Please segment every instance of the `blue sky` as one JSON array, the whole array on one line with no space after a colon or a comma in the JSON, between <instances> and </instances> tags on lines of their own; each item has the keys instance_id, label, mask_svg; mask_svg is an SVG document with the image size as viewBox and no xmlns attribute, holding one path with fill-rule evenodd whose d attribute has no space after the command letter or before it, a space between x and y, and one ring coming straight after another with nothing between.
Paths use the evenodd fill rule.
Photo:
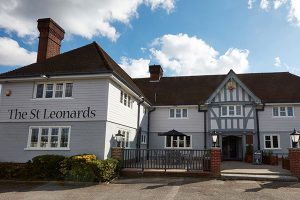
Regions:
<instances>
[{"instance_id":1,"label":"blue sky","mask_svg":"<svg viewBox=\"0 0 300 200\"><path fill-rule=\"evenodd\" d=\"M48 1L28 0L18 1L5 0L0 2L0 72L7 71L36 61L37 41L36 19L44 17L51 17L66 30L66 36L62 44L62 53L95 41L103 47L111 57L125 69L132 77L142 77L147 76L148 64L161 64L164 69L166 76L172 76L227 73L231 68L238 73L255 72L289 71L300 76L299 42L300 38L300 3L295 0L178 0L142 0L121 1L113 0L108 3L104 1L97 1L89 0L84 4L68 0L62 4L57 0ZM59 10L55 9L59 5Z\"/></svg>"}]
</instances>

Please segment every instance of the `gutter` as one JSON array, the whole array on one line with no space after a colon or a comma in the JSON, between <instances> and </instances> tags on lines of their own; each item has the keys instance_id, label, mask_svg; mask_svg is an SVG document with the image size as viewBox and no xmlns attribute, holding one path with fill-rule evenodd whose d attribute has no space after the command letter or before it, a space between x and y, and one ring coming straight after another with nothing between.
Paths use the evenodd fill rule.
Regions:
<instances>
[{"instance_id":1,"label":"gutter","mask_svg":"<svg viewBox=\"0 0 300 200\"><path fill-rule=\"evenodd\" d=\"M200 103L198 106L198 112L203 112L204 116L204 149L207 149L207 108L205 109L201 109Z\"/></svg>"},{"instance_id":2,"label":"gutter","mask_svg":"<svg viewBox=\"0 0 300 200\"><path fill-rule=\"evenodd\" d=\"M258 144L258 150L262 149L259 147L261 146L260 143L260 132L259 123L259 119L258 112L260 111L264 111L265 105L265 103L263 103L261 108L257 109L256 110L256 122L257 126L256 127L257 136Z\"/></svg>"},{"instance_id":3,"label":"gutter","mask_svg":"<svg viewBox=\"0 0 300 200\"><path fill-rule=\"evenodd\" d=\"M149 145L150 138L150 116L151 112L155 111L156 109L157 108L153 108L153 109L148 111L148 116L147 131L147 149L149 149L149 148L150 143Z\"/></svg>"},{"instance_id":4,"label":"gutter","mask_svg":"<svg viewBox=\"0 0 300 200\"><path fill-rule=\"evenodd\" d=\"M137 130L136 128L137 133L136 136L137 134L137 138L136 147L137 149L140 148L141 133L140 126L140 105L145 101L143 96L141 99L142 100L138 102L138 108L137 123Z\"/></svg>"}]
</instances>

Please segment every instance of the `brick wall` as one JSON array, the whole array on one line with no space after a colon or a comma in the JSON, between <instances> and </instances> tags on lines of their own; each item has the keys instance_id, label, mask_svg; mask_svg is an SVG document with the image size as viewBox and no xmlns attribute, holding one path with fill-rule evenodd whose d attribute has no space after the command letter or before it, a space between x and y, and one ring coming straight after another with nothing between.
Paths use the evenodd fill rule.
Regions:
<instances>
[{"instance_id":1,"label":"brick wall","mask_svg":"<svg viewBox=\"0 0 300 200\"><path fill-rule=\"evenodd\" d=\"M300 178L300 148L290 148L289 151L289 156L288 154L290 165L290 170L292 174L298 178Z\"/></svg>"},{"instance_id":2,"label":"brick wall","mask_svg":"<svg viewBox=\"0 0 300 200\"><path fill-rule=\"evenodd\" d=\"M211 172L214 177L218 177L222 174L220 172L221 170L221 149L219 148L211 148Z\"/></svg>"},{"instance_id":3,"label":"brick wall","mask_svg":"<svg viewBox=\"0 0 300 200\"><path fill-rule=\"evenodd\" d=\"M123 148L119 147L113 147L111 153L111 157L115 159L122 160L123 158Z\"/></svg>"}]
</instances>

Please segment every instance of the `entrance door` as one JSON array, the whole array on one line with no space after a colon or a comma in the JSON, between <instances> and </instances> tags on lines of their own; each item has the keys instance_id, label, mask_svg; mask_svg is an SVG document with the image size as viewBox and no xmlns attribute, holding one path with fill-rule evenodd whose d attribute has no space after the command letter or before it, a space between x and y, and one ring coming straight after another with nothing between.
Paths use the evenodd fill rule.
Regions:
<instances>
[{"instance_id":1,"label":"entrance door","mask_svg":"<svg viewBox=\"0 0 300 200\"><path fill-rule=\"evenodd\" d=\"M222 154L223 160L242 160L242 138L237 136L225 136L227 137L222 137Z\"/></svg>"}]
</instances>

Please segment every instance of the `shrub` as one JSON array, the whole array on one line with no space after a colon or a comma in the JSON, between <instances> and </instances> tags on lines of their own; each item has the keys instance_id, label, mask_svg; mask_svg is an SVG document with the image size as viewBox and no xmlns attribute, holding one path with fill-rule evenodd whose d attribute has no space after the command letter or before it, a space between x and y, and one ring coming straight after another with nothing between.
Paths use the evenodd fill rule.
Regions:
<instances>
[{"instance_id":1,"label":"shrub","mask_svg":"<svg viewBox=\"0 0 300 200\"><path fill-rule=\"evenodd\" d=\"M246 154L248 155L252 155L253 153L253 145L250 144L246 146Z\"/></svg>"},{"instance_id":2,"label":"shrub","mask_svg":"<svg viewBox=\"0 0 300 200\"><path fill-rule=\"evenodd\" d=\"M75 159L82 159L88 161L95 161L97 159L95 154L82 154L80 155L72 156L74 160Z\"/></svg>"},{"instance_id":3,"label":"shrub","mask_svg":"<svg viewBox=\"0 0 300 200\"><path fill-rule=\"evenodd\" d=\"M63 175L60 171L60 162L64 160L65 158L64 156L56 155L39 155L41 156L37 156L32 159L32 173L34 178L43 179L60 179L64 176Z\"/></svg>"},{"instance_id":4,"label":"shrub","mask_svg":"<svg viewBox=\"0 0 300 200\"><path fill-rule=\"evenodd\" d=\"M103 182L112 180L114 177L118 176L118 175L120 168L120 163L118 160L114 159L100 160L88 159L84 159L80 156L72 156L74 157L67 158L63 161L61 163L61 170L60 170L67 180L83 182L99 182L99 181Z\"/></svg>"},{"instance_id":5,"label":"shrub","mask_svg":"<svg viewBox=\"0 0 300 200\"><path fill-rule=\"evenodd\" d=\"M78 156L74 156L67 158L65 158L61 163L61 167L60 172L64 175L67 180L83 182L90 182L99 181L99 175L98 177L99 169L99 161L92 159L95 157L91 156L81 155L76 155Z\"/></svg>"},{"instance_id":6,"label":"shrub","mask_svg":"<svg viewBox=\"0 0 300 200\"><path fill-rule=\"evenodd\" d=\"M100 170L100 176L99 178L101 182L104 182L109 181L118 176L119 175L120 167L121 169L120 162L118 160L110 158L111 159L108 159L100 161L100 167L99 172Z\"/></svg>"},{"instance_id":7,"label":"shrub","mask_svg":"<svg viewBox=\"0 0 300 200\"><path fill-rule=\"evenodd\" d=\"M30 178L30 171L29 169L30 163L0 163L0 179L27 179L29 176Z\"/></svg>"}]
</instances>

